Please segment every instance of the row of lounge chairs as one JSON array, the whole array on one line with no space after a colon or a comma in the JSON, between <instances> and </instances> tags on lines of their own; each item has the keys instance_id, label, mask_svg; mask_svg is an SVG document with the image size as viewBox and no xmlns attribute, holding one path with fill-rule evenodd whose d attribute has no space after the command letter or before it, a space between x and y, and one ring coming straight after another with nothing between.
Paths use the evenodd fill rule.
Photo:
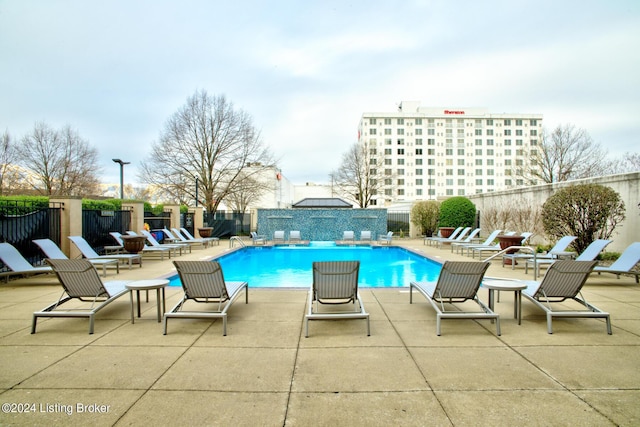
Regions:
<instances>
[{"instance_id":1,"label":"row of lounge chairs","mask_svg":"<svg viewBox=\"0 0 640 427\"><path fill-rule=\"evenodd\" d=\"M82 236L68 236L72 243L91 264L102 269L102 274L106 277L108 268L114 267L119 274L120 263L126 262L130 270L132 265L138 263L142 268L142 255L124 253L124 242L120 233L110 232L112 236L118 245L111 247L115 253L99 255ZM166 239L174 242L169 244L159 244L152 234L144 230L140 231L152 246L145 246L141 253L146 254L158 254L163 260L165 253L170 257L178 252L182 254L183 250L190 252L193 245L205 247L219 239L215 238L195 238L184 228L180 230L174 228L173 231L164 230ZM10 276L20 275L24 276L53 272L50 266L39 266L35 267L29 263L15 247L9 243L0 243L0 260L10 270L0 274L8 280ZM69 259L51 239L35 239L34 242L48 259ZM129 231L128 235L138 235L134 232Z\"/></svg>"},{"instance_id":2,"label":"row of lounge chairs","mask_svg":"<svg viewBox=\"0 0 640 427\"><path fill-rule=\"evenodd\" d=\"M436 282L410 282L409 303L413 303L413 290L417 291L425 297L436 312L436 334L441 335L441 319L490 319L496 323L496 334L500 336L500 316L478 298L478 291L484 280L502 280L494 278L484 278L490 262L462 261L446 261ZM596 261L558 260L552 264L542 281L519 281L525 288L521 294L546 313L548 334L553 333L552 322L555 317L596 318L605 319L607 334L612 334L610 315L587 302L580 291L595 267ZM183 298L163 317L163 333L167 335L167 323L169 318L222 318L223 336L227 331L227 310L243 291L248 304L248 285L246 281L228 282L224 280L222 269L217 261L173 261L180 276L184 292ZM101 309L126 292L126 282L101 282L94 265L87 260L59 260L47 259L48 263L53 267L65 291L65 296L33 315L32 333L36 333L36 320L41 317L88 317L90 321L89 333L93 333L94 316ZM309 336L309 321L316 320L351 319L366 319L367 335L370 335L369 313L365 309L358 290L359 261L326 261L313 263L313 281L309 291L308 311L305 315L305 336ZM83 312L75 308L71 311L60 309L61 304L74 299L92 302L91 308ZM217 303L217 310L193 310L184 308L188 302L203 303ZM459 304L471 300L479 306L480 311L470 311ZM562 303L570 299L580 305L581 309L569 308L565 303L556 308L556 303ZM340 304L354 307L346 310L335 310L335 306ZM320 309L321 304L332 306L329 310Z\"/></svg>"},{"instance_id":3,"label":"row of lounge chairs","mask_svg":"<svg viewBox=\"0 0 640 427\"><path fill-rule=\"evenodd\" d=\"M285 237L285 230L274 230L273 241L274 244L283 243L301 243L301 235L299 230L292 230L289 232L288 241ZM255 232L250 233L253 245L262 245L266 244L268 240L265 235L259 235ZM378 241L379 243L389 245L392 241L394 232L390 231L385 235L379 236ZM354 231L343 231L342 242L355 242L355 235ZM367 230L360 231L360 242L372 241L372 232Z\"/></svg>"}]
</instances>

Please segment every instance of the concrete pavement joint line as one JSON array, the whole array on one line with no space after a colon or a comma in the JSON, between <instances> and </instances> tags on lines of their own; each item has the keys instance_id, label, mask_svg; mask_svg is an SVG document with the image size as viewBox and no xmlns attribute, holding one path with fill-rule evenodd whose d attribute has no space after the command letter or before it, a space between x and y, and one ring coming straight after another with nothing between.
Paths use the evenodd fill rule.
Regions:
<instances>
[{"instance_id":1,"label":"concrete pavement joint line","mask_svg":"<svg viewBox=\"0 0 640 427\"><path fill-rule=\"evenodd\" d=\"M428 380L425 374L420 367L413 354L397 329L394 324L389 317L386 311L377 296L376 292L372 290L371 294L376 301L384 314L386 319L390 324L395 333L398 337L403 347L422 376L425 383L436 400L441 409L451 424L453 425L455 424L441 401L435 392L434 389Z\"/></svg>"},{"instance_id":2,"label":"concrete pavement joint line","mask_svg":"<svg viewBox=\"0 0 640 427\"><path fill-rule=\"evenodd\" d=\"M286 426L287 419L289 411L289 407L291 402L292 390L296 372L296 368L298 363L298 358L300 349L300 345L302 341L302 334L303 332L305 315L307 311L307 301L303 307L303 311L299 329L297 342L290 382L286 400L285 411L283 419L283 427Z\"/></svg>"}]
</instances>

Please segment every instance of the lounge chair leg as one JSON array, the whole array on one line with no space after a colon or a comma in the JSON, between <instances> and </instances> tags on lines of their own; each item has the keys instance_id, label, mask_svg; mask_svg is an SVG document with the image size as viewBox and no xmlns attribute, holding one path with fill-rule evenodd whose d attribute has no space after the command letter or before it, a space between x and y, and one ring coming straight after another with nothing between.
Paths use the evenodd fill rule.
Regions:
<instances>
[{"instance_id":1,"label":"lounge chair leg","mask_svg":"<svg viewBox=\"0 0 640 427\"><path fill-rule=\"evenodd\" d=\"M552 334L553 333L552 328L552 317L551 313L547 313L547 318L548 334Z\"/></svg>"},{"instance_id":2,"label":"lounge chair leg","mask_svg":"<svg viewBox=\"0 0 640 427\"><path fill-rule=\"evenodd\" d=\"M37 316L33 315L32 327L31 334L35 334L36 332L36 330Z\"/></svg>"}]
</instances>

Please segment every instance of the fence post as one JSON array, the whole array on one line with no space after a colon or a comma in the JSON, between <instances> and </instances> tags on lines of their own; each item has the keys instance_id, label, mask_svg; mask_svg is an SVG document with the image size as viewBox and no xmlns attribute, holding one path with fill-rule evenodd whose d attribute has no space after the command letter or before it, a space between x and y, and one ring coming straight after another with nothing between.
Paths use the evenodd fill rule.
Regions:
<instances>
[{"instance_id":1,"label":"fence post","mask_svg":"<svg viewBox=\"0 0 640 427\"><path fill-rule=\"evenodd\" d=\"M122 209L131 209L131 223L128 229L137 232L135 233L140 233L144 226L144 202L128 201L122 201Z\"/></svg>"},{"instance_id":2,"label":"fence post","mask_svg":"<svg viewBox=\"0 0 640 427\"><path fill-rule=\"evenodd\" d=\"M164 206L164 210L170 212L170 224L167 228L169 229L173 227L176 228L180 228L180 206L178 205L169 205L165 204Z\"/></svg>"},{"instance_id":3,"label":"fence post","mask_svg":"<svg viewBox=\"0 0 640 427\"><path fill-rule=\"evenodd\" d=\"M194 215L194 237L201 237L198 232L198 228L200 228L204 226L204 220L203 222L204 213L204 209L202 206L198 206L194 208L193 207Z\"/></svg>"},{"instance_id":4,"label":"fence post","mask_svg":"<svg viewBox=\"0 0 640 427\"><path fill-rule=\"evenodd\" d=\"M82 198L50 198L49 203L59 203L62 207L60 215L60 249L70 258L76 258L82 256L79 251L71 242L67 236L81 236L83 227L82 222L83 218L82 211Z\"/></svg>"}]
</instances>

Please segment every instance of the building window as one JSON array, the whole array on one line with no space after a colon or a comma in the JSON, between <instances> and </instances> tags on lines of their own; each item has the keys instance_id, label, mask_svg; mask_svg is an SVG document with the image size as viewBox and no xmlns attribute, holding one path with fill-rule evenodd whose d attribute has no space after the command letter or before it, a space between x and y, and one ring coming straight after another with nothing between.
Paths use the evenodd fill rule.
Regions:
<instances>
[{"instance_id":1,"label":"building window","mask_svg":"<svg viewBox=\"0 0 640 427\"><path fill-rule=\"evenodd\" d=\"M386 148L385 151L385 155L391 155L392 153L392 149L390 148Z\"/></svg>"},{"instance_id":2,"label":"building window","mask_svg":"<svg viewBox=\"0 0 640 427\"><path fill-rule=\"evenodd\" d=\"M416 118L415 120L415 124L418 125L422 125L423 123L423 122L422 118Z\"/></svg>"},{"instance_id":3,"label":"building window","mask_svg":"<svg viewBox=\"0 0 640 427\"><path fill-rule=\"evenodd\" d=\"M475 159L475 165L477 166L481 166L483 164L483 160L481 159Z\"/></svg>"},{"instance_id":4,"label":"building window","mask_svg":"<svg viewBox=\"0 0 640 427\"><path fill-rule=\"evenodd\" d=\"M483 170L481 169L475 169L475 175L478 176L482 176L483 174Z\"/></svg>"},{"instance_id":5,"label":"building window","mask_svg":"<svg viewBox=\"0 0 640 427\"><path fill-rule=\"evenodd\" d=\"M475 142L474 142L476 146L482 146L483 144L482 139L475 139Z\"/></svg>"},{"instance_id":6,"label":"building window","mask_svg":"<svg viewBox=\"0 0 640 427\"><path fill-rule=\"evenodd\" d=\"M392 165L392 160L391 158L387 158L384 160L384 164L387 165Z\"/></svg>"},{"instance_id":7,"label":"building window","mask_svg":"<svg viewBox=\"0 0 640 427\"><path fill-rule=\"evenodd\" d=\"M384 124L386 125L390 125L392 124L391 122L391 118L385 118L384 120Z\"/></svg>"},{"instance_id":8,"label":"building window","mask_svg":"<svg viewBox=\"0 0 640 427\"><path fill-rule=\"evenodd\" d=\"M453 195L454 193L453 194L453 189L446 189L446 195Z\"/></svg>"},{"instance_id":9,"label":"building window","mask_svg":"<svg viewBox=\"0 0 640 427\"><path fill-rule=\"evenodd\" d=\"M404 179L398 179L397 184L397 185L402 186L403 186L405 182L404 183Z\"/></svg>"},{"instance_id":10,"label":"building window","mask_svg":"<svg viewBox=\"0 0 640 427\"><path fill-rule=\"evenodd\" d=\"M482 155L483 151L482 149L476 149L475 151L475 155L480 156Z\"/></svg>"},{"instance_id":11,"label":"building window","mask_svg":"<svg viewBox=\"0 0 640 427\"><path fill-rule=\"evenodd\" d=\"M507 156L511 156L512 152L512 150L510 149L505 149L504 151L504 155Z\"/></svg>"},{"instance_id":12,"label":"building window","mask_svg":"<svg viewBox=\"0 0 640 427\"><path fill-rule=\"evenodd\" d=\"M419 158L415 159L415 164L418 165L422 165L423 163L423 159Z\"/></svg>"},{"instance_id":13,"label":"building window","mask_svg":"<svg viewBox=\"0 0 640 427\"><path fill-rule=\"evenodd\" d=\"M465 179L458 179L457 183L459 187L460 186L464 186L465 184Z\"/></svg>"},{"instance_id":14,"label":"building window","mask_svg":"<svg viewBox=\"0 0 640 427\"><path fill-rule=\"evenodd\" d=\"M522 129L517 129L516 132L516 136L522 136L523 134L523 133Z\"/></svg>"},{"instance_id":15,"label":"building window","mask_svg":"<svg viewBox=\"0 0 640 427\"><path fill-rule=\"evenodd\" d=\"M404 118L398 118L397 120L397 124L400 125L404 125Z\"/></svg>"},{"instance_id":16,"label":"building window","mask_svg":"<svg viewBox=\"0 0 640 427\"><path fill-rule=\"evenodd\" d=\"M457 154L460 156L464 156L465 152L464 148L458 148L457 150Z\"/></svg>"},{"instance_id":17,"label":"building window","mask_svg":"<svg viewBox=\"0 0 640 427\"><path fill-rule=\"evenodd\" d=\"M520 119L516 119L516 126L521 126L523 125L523 121Z\"/></svg>"},{"instance_id":18,"label":"building window","mask_svg":"<svg viewBox=\"0 0 640 427\"><path fill-rule=\"evenodd\" d=\"M370 162L369 164L372 165L376 165L377 163L377 159L373 158L372 159L371 157Z\"/></svg>"},{"instance_id":19,"label":"building window","mask_svg":"<svg viewBox=\"0 0 640 427\"><path fill-rule=\"evenodd\" d=\"M511 146L512 142L510 139L505 139L504 141L504 145L507 146Z\"/></svg>"},{"instance_id":20,"label":"building window","mask_svg":"<svg viewBox=\"0 0 640 427\"><path fill-rule=\"evenodd\" d=\"M493 129L487 129L486 135L489 136L493 136L494 132L493 134Z\"/></svg>"},{"instance_id":21,"label":"building window","mask_svg":"<svg viewBox=\"0 0 640 427\"><path fill-rule=\"evenodd\" d=\"M457 159L457 165L460 166L464 166L465 164L465 160L463 159Z\"/></svg>"},{"instance_id":22,"label":"building window","mask_svg":"<svg viewBox=\"0 0 640 427\"><path fill-rule=\"evenodd\" d=\"M404 129L397 129L397 134L400 135L404 135Z\"/></svg>"},{"instance_id":23,"label":"building window","mask_svg":"<svg viewBox=\"0 0 640 427\"><path fill-rule=\"evenodd\" d=\"M482 186L483 184L483 180L481 179L476 179L475 182L476 186Z\"/></svg>"},{"instance_id":24,"label":"building window","mask_svg":"<svg viewBox=\"0 0 640 427\"><path fill-rule=\"evenodd\" d=\"M493 126L493 119L487 119L486 124L489 126Z\"/></svg>"},{"instance_id":25,"label":"building window","mask_svg":"<svg viewBox=\"0 0 640 427\"><path fill-rule=\"evenodd\" d=\"M530 122L530 126L537 126L537 120L535 119L531 119Z\"/></svg>"},{"instance_id":26,"label":"building window","mask_svg":"<svg viewBox=\"0 0 640 427\"><path fill-rule=\"evenodd\" d=\"M423 140L421 138L417 138L415 141L415 145L421 145L423 144Z\"/></svg>"},{"instance_id":27,"label":"building window","mask_svg":"<svg viewBox=\"0 0 640 427\"><path fill-rule=\"evenodd\" d=\"M504 131L504 135L506 136L510 136L511 134L511 130L509 129L505 129Z\"/></svg>"},{"instance_id":28,"label":"building window","mask_svg":"<svg viewBox=\"0 0 640 427\"><path fill-rule=\"evenodd\" d=\"M423 193L422 189L416 189L416 195L418 196L422 196L423 194Z\"/></svg>"},{"instance_id":29,"label":"building window","mask_svg":"<svg viewBox=\"0 0 640 427\"><path fill-rule=\"evenodd\" d=\"M537 136L537 129L531 129L530 131L530 135L533 136Z\"/></svg>"},{"instance_id":30,"label":"building window","mask_svg":"<svg viewBox=\"0 0 640 427\"><path fill-rule=\"evenodd\" d=\"M427 164L430 165L435 165L435 159L431 158L430 158L428 159L427 160Z\"/></svg>"},{"instance_id":31,"label":"building window","mask_svg":"<svg viewBox=\"0 0 640 427\"><path fill-rule=\"evenodd\" d=\"M404 155L404 149L400 148L402 149L397 149L397 154L400 155Z\"/></svg>"},{"instance_id":32,"label":"building window","mask_svg":"<svg viewBox=\"0 0 640 427\"><path fill-rule=\"evenodd\" d=\"M435 139L428 139L427 142L428 145L435 145Z\"/></svg>"},{"instance_id":33,"label":"building window","mask_svg":"<svg viewBox=\"0 0 640 427\"><path fill-rule=\"evenodd\" d=\"M487 156L493 156L494 154L494 150L492 149L487 149Z\"/></svg>"},{"instance_id":34,"label":"building window","mask_svg":"<svg viewBox=\"0 0 640 427\"><path fill-rule=\"evenodd\" d=\"M482 129L475 129L475 135L477 136L481 136L482 134Z\"/></svg>"},{"instance_id":35,"label":"building window","mask_svg":"<svg viewBox=\"0 0 640 427\"><path fill-rule=\"evenodd\" d=\"M376 118L369 118L369 124L371 125L375 125L376 123Z\"/></svg>"},{"instance_id":36,"label":"building window","mask_svg":"<svg viewBox=\"0 0 640 427\"><path fill-rule=\"evenodd\" d=\"M392 133L392 129L390 128L385 128L384 130L384 134L387 135L391 135Z\"/></svg>"},{"instance_id":37,"label":"building window","mask_svg":"<svg viewBox=\"0 0 640 427\"><path fill-rule=\"evenodd\" d=\"M376 135L377 131L377 129L373 128L369 130L370 135Z\"/></svg>"},{"instance_id":38,"label":"building window","mask_svg":"<svg viewBox=\"0 0 640 427\"><path fill-rule=\"evenodd\" d=\"M419 176L423 174L423 169L416 169L415 171L415 175L418 175Z\"/></svg>"},{"instance_id":39,"label":"building window","mask_svg":"<svg viewBox=\"0 0 640 427\"><path fill-rule=\"evenodd\" d=\"M427 135L431 135L429 136L435 135L435 129L431 128L430 127L427 131Z\"/></svg>"},{"instance_id":40,"label":"building window","mask_svg":"<svg viewBox=\"0 0 640 427\"><path fill-rule=\"evenodd\" d=\"M415 135L422 135L422 129L418 128L416 129L415 130Z\"/></svg>"},{"instance_id":41,"label":"building window","mask_svg":"<svg viewBox=\"0 0 640 427\"><path fill-rule=\"evenodd\" d=\"M397 138L397 144L400 145L404 145L404 140L403 138L399 138L398 140Z\"/></svg>"},{"instance_id":42,"label":"building window","mask_svg":"<svg viewBox=\"0 0 640 427\"><path fill-rule=\"evenodd\" d=\"M487 139L487 141L486 145L489 146L493 146L494 144L494 140L492 139Z\"/></svg>"},{"instance_id":43,"label":"building window","mask_svg":"<svg viewBox=\"0 0 640 427\"><path fill-rule=\"evenodd\" d=\"M449 176L453 176L453 169L446 169L446 175Z\"/></svg>"},{"instance_id":44,"label":"building window","mask_svg":"<svg viewBox=\"0 0 640 427\"><path fill-rule=\"evenodd\" d=\"M401 158L400 158L398 159L397 160L397 164L400 165L404 165L405 159Z\"/></svg>"},{"instance_id":45,"label":"building window","mask_svg":"<svg viewBox=\"0 0 640 427\"><path fill-rule=\"evenodd\" d=\"M404 175L405 173L404 169L397 169L397 175Z\"/></svg>"},{"instance_id":46,"label":"building window","mask_svg":"<svg viewBox=\"0 0 640 427\"><path fill-rule=\"evenodd\" d=\"M404 196L405 192L405 190L403 189L398 189L397 192L398 196Z\"/></svg>"},{"instance_id":47,"label":"building window","mask_svg":"<svg viewBox=\"0 0 640 427\"><path fill-rule=\"evenodd\" d=\"M465 174L465 170L463 169L458 169L457 172L458 176L464 176Z\"/></svg>"},{"instance_id":48,"label":"building window","mask_svg":"<svg viewBox=\"0 0 640 427\"><path fill-rule=\"evenodd\" d=\"M422 186L423 184L423 179L419 178L418 177L415 181L416 186Z\"/></svg>"},{"instance_id":49,"label":"building window","mask_svg":"<svg viewBox=\"0 0 640 427\"><path fill-rule=\"evenodd\" d=\"M417 148L416 150L415 148L415 154L418 155L422 155L423 153L422 149L421 148Z\"/></svg>"}]
</instances>

